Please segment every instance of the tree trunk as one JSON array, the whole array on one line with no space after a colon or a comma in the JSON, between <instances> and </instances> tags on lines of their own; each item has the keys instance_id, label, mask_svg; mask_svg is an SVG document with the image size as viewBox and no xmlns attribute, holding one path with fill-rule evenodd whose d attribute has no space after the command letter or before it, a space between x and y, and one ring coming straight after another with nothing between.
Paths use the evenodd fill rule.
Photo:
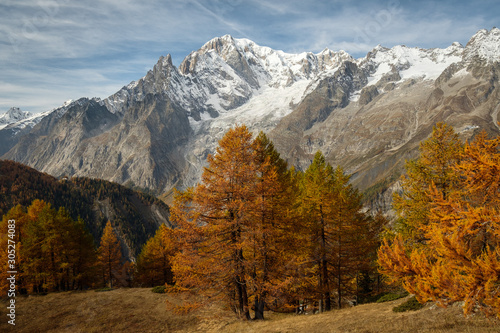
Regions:
<instances>
[{"instance_id":1,"label":"tree trunk","mask_svg":"<svg viewBox=\"0 0 500 333\"><path fill-rule=\"evenodd\" d=\"M341 277L340 273L339 273L338 278L338 309L341 309L342 305L341 301L342 299L342 294ZM339 266L339 272L340 272L340 264Z\"/></svg>"},{"instance_id":2,"label":"tree trunk","mask_svg":"<svg viewBox=\"0 0 500 333\"><path fill-rule=\"evenodd\" d=\"M327 260L323 259L322 267L323 271L323 293L322 293L324 305L323 307L323 311L330 311L331 309L331 301L329 284L328 269L328 265Z\"/></svg>"},{"instance_id":3,"label":"tree trunk","mask_svg":"<svg viewBox=\"0 0 500 333\"><path fill-rule=\"evenodd\" d=\"M244 280L243 280L238 276L236 279L236 284L238 295L238 309L239 315L243 318L247 320L251 320L248 304L248 296L246 288L246 284Z\"/></svg>"},{"instance_id":4,"label":"tree trunk","mask_svg":"<svg viewBox=\"0 0 500 333\"><path fill-rule=\"evenodd\" d=\"M111 258L108 258L109 274L110 288L114 287L113 286L112 283L112 271Z\"/></svg>"},{"instance_id":5,"label":"tree trunk","mask_svg":"<svg viewBox=\"0 0 500 333\"><path fill-rule=\"evenodd\" d=\"M264 320L264 311L265 305L264 296L261 295L260 297L255 297L254 308L255 315L254 316L254 320Z\"/></svg>"},{"instance_id":6,"label":"tree trunk","mask_svg":"<svg viewBox=\"0 0 500 333\"><path fill-rule=\"evenodd\" d=\"M321 212L321 250L322 254L321 265L322 290L321 289L322 295L323 310L319 312L329 311L331 310L330 289L328 271L328 261L326 257L327 247L326 233L325 226L326 223L324 219L322 210L322 206L320 206Z\"/></svg>"}]
</instances>

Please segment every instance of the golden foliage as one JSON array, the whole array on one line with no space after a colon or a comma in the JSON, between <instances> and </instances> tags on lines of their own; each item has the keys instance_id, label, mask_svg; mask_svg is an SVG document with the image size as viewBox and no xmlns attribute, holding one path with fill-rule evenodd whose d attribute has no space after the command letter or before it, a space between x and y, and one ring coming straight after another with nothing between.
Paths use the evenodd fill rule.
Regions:
<instances>
[{"instance_id":1,"label":"golden foliage","mask_svg":"<svg viewBox=\"0 0 500 333\"><path fill-rule=\"evenodd\" d=\"M431 177L431 184L425 189L426 219L412 221L415 233L424 237L417 240L402 233L390 242L386 239L379 250L379 262L382 272L387 275L394 281L402 283L407 290L417 295L420 301L434 300L443 307L458 301L464 301L464 313L468 314L479 309L488 315L495 315L500 318L500 212L499 208L500 154L499 148L500 138L488 140L485 133L481 133L470 143L465 144L459 157L455 158L455 162L447 167L447 179L453 180L446 186ZM412 245L423 239L418 247ZM444 151L442 156L448 156Z\"/></svg>"},{"instance_id":2,"label":"golden foliage","mask_svg":"<svg viewBox=\"0 0 500 333\"><path fill-rule=\"evenodd\" d=\"M96 257L92 237L86 229L82 220L73 221L65 209L61 208L57 211L49 204L40 200L34 200L27 210L19 205L11 209L3 218L0 227L2 231L0 256L2 268L0 273L2 294L6 291L5 278L8 271L17 271L16 281L19 293L35 293L51 291L70 290L89 286L92 282ZM15 243L15 269L7 267L7 242ZM9 220L15 220L16 227L14 237L8 238L7 228Z\"/></svg>"},{"instance_id":3,"label":"golden foliage","mask_svg":"<svg viewBox=\"0 0 500 333\"><path fill-rule=\"evenodd\" d=\"M171 260L176 251L176 245L174 235L174 231L162 224L153 237L144 245L140 254L137 259L137 273L135 277L138 283L143 285L147 285L151 287L173 283L173 274L171 268Z\"/></svg>"},{"instance_id":4,"label":"golden foliage","mask_svg":"<svg viewBox=\"0 0 500 333\"><path fill-rule=\"evenodd\" d=\"M117 278L119 274L121 267L121 263L122 255L120 245L112 226L110 221L108 221L105 228L101 239L100 244L98 251L98 263L103 279L103 285L109 284L112 289L113 283Z\"/></svg>"},{"instance_id":5,"label":"golden foliage","mask_svg":"<svg viewBox=\"0 0 500 333\"><path fill-rule=\"evenodd\" d=\"M323 300L328 303L334 292L338 293L339 304L360 270L367 269L373 258L368 253L374 250L378 233L374 220L361 213L360 195L349 183L349 178L341 168L334 169L325 163L323 155L319 154L305 175L288 168L275 149L271 141L261 132L254 141L246 126L235 126L221 139L215 154L208 157L208 165L202 176L202 182L196 186L176 195L171 211L171 217L179 227L176 232L180 250L173 259L172 267L177 285L212 300L223 299L239 317L250 319L250 307L255 311L255 319L263 319L264 308L285 309L298 305L299 299ZM192 306L179 305L184 310Z\"/></svg>"}]
</instances>

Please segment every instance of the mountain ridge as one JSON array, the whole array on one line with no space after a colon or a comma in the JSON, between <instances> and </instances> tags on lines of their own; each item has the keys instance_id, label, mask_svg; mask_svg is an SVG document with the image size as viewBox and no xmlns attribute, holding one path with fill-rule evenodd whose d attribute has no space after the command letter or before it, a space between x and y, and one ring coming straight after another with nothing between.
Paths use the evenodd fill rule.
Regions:
<instances>
[{"instance_id":1,"label":"mountain ridge","mask_svg":"<svg viewBox=\"0 0 500 333\"><path fill-rule=\"evenodd\" d=\"M122 251L125 257L130 260L136 257L147 240L152 237L161 224L171 227L169 208L166 204L150 195L130 189L115 183L111 183L106 181L80 177L65 177L58 179L17 162L0 160L0 185L2 189L0 205L0 216L4 215L17 204L27 207L36 199L43 200L57 209L64 207L74 220L82 217L88 230L93 236L97 247L105 225L108 220L112 222L122 245Z\"/></svg>"},{"instance_id":2,"label":"mountain ridge","mask_svg":"<svg viewBox=\"0 0 500 333\"><path fill-rule=\"evenodd\" d=\"M64 174L95 177L152 189L158 194L193 185L200 179L207 155L213 152L224 132L236 123L244 123L255 133L261 130L267 132L284 158L299 168L306 168L315 150L321 150L332 164L341 164L353 175L353 182L364 190L401 172L403 161L415 155L419 140L427 138L435 121L448 121L468 138L481 128L498 134L498 84L500 29L479 30L465 46L455 42L446 48L422 49L403 46L388 48L377 46L363 58L355 59L344 51L336 52L326 49L316 54L309 52L291 54L258 45L247 39L238 39L228 35L212 39L186 57L177 68L169 55L162 57L144 77L127 85L106 99L80 99L51 112L21 136L8 142L9 150L1 157L22 162L57 176Z\"/></svg>"}]
</instances>

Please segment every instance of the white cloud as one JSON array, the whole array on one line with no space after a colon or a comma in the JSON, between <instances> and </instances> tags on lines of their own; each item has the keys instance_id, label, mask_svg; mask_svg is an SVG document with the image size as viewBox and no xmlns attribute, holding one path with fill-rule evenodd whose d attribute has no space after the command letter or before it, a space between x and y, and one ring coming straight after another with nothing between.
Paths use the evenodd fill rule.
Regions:
<instances>
[{"instance_id":1,"label":"white cloud","mask_svg":"<svg viewBox=\"0 0 500 333\"><path fill-rule=\"evenodd\" d=\"M34 111L42 111L56 106L66 100L87 96L105 97L131 81L139 79L154 65L160 55L171 53L176 64L184 57L210 39L227 33L252 39L257 43L288 52L319 51L327 47L333 50L342 49L361 57L378 44L390 47L399 44L427 47L445 47L455 41L465 43L478 29L493 27L500 4L494 1L460 2L404 1L390 0L385 2L359 1L319 1L213 0L166 1L156 0L135 1L129 0L82 0L77 2L68 0L4 0L0 5L0 112L14 105L24 105Z\"/></svg>"}]
</instances>

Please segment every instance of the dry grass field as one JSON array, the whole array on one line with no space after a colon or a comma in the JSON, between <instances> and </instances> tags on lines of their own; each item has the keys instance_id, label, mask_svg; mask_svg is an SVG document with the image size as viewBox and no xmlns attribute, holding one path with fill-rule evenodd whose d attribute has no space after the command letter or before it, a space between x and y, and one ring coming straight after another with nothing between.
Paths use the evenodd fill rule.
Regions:
<instances>
[{"instance_id":1,"label":"dry grass field","mask_svg":"<svg viewBox=\"0 0 500 333\"><path fill-rule=\"evenodd\" d=\"M180 300L181 295L155 294L148 288L134 288L132 289L119 289L107 292L97 292L93 291L54 293L43 296L18 297L16 304L16 324L15 328L7 324L6 310L7 300L1 300L1 313L0 332L187 332L280 332L284 333L301 332L313 333L318 332L438 332L466 332L471 333L500 332L500 323L486 319L481 315L475 315L465 319L457 306L443 309L429 303L422 310L405 313L394 313L391 308L405 301L401 300L378 304L369 304L318 315L301 315L266 313L266 321L241 322L220 306L214 304L208 308L202 309L188 315L177 315L168 310L165 304L167 299L174 304Z\"/></svg>"}]
</instances>

